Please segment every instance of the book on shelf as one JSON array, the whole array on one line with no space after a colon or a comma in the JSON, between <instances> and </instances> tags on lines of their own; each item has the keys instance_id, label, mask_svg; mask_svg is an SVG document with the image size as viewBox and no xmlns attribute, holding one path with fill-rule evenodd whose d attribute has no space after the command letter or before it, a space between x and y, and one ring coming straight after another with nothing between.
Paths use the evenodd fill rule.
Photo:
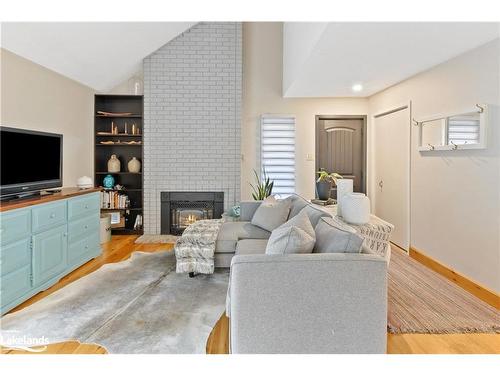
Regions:
<instances>
[{"instance_id":1,"label":"book on shelf","mask_svg":"<svg viewBox=\"0 0 500 375\"><path fill-rule=\"evenodd\" d=\"M118 191L101 191L101 208L108 209L125 209L130 207L130 201L128 196Z\"/></svg>"}]
</instances>

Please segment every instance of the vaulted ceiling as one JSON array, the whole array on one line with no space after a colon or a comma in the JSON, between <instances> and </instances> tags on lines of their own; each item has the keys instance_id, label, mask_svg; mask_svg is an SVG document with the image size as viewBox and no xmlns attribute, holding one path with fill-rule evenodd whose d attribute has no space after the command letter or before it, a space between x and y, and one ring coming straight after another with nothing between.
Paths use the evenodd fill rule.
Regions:
<instances>
[{"instance_id":1,"label":"vaulted ceiling","mask_svg":"<svg viewBox=\"0 0 500 375\"><path fill-rule=\"evenodd\" d=\"M330 97L369 96L458 55L499 37L500 23L440 23L418 22L399 23L377 22L350 23L346 22L320 23L303 23L285 22L283 33L283 96L288 97Z\"/></svg>"},{"instance_id":2,"label":"vaulted ceiling","mask_svg":"<svg viewBox=\"0 0 500 375\"><path fill-rule=\"evenodd\" d=\"M66 23L56 22L38 23L2 23L1 47L81 83L100 91L108 90L128 79L140 69L143 58L147 56L194 25L192 22L104 22L100 23L70 22Z\"/></svg>"}]
</instances>

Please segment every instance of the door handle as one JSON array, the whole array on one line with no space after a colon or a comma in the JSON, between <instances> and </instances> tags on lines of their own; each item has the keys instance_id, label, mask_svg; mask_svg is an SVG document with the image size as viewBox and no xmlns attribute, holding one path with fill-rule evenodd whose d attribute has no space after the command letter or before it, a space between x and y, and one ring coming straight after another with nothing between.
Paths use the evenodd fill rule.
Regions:
<instances>
[{"instance_id":1,"label":"door handle","mask_svg":"<svg viewBox=\"0 0 500 375\"><path fill-rule=\"evenodd\" d=\"M384 181L380 180L379 184L378 184L381 189L383 188L383 182Z\"/></svg>"}]
</instances>

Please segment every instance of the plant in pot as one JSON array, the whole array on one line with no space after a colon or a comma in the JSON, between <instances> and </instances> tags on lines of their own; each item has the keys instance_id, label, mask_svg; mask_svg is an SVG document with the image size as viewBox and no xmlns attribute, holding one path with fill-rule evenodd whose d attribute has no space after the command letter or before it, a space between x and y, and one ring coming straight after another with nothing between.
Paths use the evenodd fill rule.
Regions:
<instances>
[{"instance_id":1,"label":"plant in pot","mask_svg":"<svg viewBox=\"0 0 500 375\"><path fill-rule=\"evenodd\" d=\"M343 178L340 174L336 173L328 173L325 169L321 169L317 173L319 176L316 182L316 188L319 200L328 200L330 197L331 189L336 183L337 179L341 179Z\"/></svg>"},{"instance_id":2,"label":"plant in pot","mask_svg":"<svg viewBox=\"0 0 500 375\"><path fill-rule=\"evenodd\" d=\"M270 180L266 173L264 168L262 179L259 177L258 173L254 170L255 177L256 181L256 185L250 184L253 190L252 196L254 200L263 200L271 195L274 183L274 182Z\"/></svg>"}]
</instances>

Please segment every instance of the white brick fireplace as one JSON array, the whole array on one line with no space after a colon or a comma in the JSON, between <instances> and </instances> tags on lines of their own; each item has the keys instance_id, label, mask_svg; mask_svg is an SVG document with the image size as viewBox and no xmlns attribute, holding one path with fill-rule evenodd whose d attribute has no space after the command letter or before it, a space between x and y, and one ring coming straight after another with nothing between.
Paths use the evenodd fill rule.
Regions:
<instances>
[{"instance_id":1,"label":"white brick fireplace","mask_svg":"<svg viewBox=\"0 0 500 375\"><path fill-rule=\"evenodd\" d=\"M241 23L210 23L198 24L144 59L144 158L143 162L144 180L144 228L146 234L160 234L160 193L167 191L224 191L225 210L240 199L240 167L241 159L240 140L241 118L242 52L242 34Z\"/></svg>"}]
</instances>

